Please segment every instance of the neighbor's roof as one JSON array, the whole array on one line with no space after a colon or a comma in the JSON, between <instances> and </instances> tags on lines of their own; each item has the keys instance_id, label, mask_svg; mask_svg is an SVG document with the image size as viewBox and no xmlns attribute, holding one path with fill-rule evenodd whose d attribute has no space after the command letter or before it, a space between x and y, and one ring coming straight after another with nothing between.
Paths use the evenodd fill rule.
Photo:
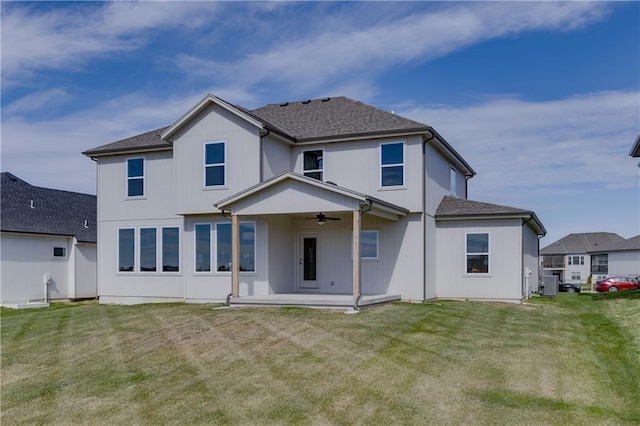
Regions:
<instances>
[{"instance_id":1,"label":"neighbor's roof","mask_svg":"<svg viewBox=\"0 0 640 426\"><path fill-rule=\"evenodd\" d=\"M434 135L453 156L468 170L470 175L475 175L474 171L456 151L439 135L429 126L348 98L344 96L266 105L254 110L248 110L240 106L230 104L223 100L212 95L207 95L203 100L172 125L94 148L82 153L88 156L156 149L171 149L171 142L162 139L163 133L168 137L192 115L197 113L212 102L234 111L240 116L244 116L256 121L265 129L279 134L295 143L355 137L429 132Z\"/></svg>"},{"instance_id":2,"label":"neighbor's roof","mask_svg":"<svg viewBox=\"0 0 640 426\"><path fill-rule=\"evenodd\" d=\"M591 252L595 253L625 251L640 251L640 235L634 237L611 244L599 247L595 250Z\"/></svg>"},{"instance_id":3,"label":"neighbor's roof","mask_svg":"<svg viewBox=\"0 0 640 426\"><path fill-rule=\"evenodd\" d=\"M436 220L457 220L477 218L499 217L504 218L513 217L527 219L531 219L535 225L534 230L540 235L546 234L546 230L541 222L533 211L529 210L494 204L463 199L452 196L445 196L438 207L435 214Z\"/></svg>"},{"instance_id":4,"label":"neighbor's roof","mask_svg":"<svg viewBox=\"0 0 640 426\"><path fill-rule=\"evenodd\" d=\"M540 254L546 255L561 254L575 254L592 252L602 247L625 240L619 234L603 232L597 232L595 233L576 233L570 234L559 240L547 246L540 250Z\"/></svg>"},{"instance_id":5,"label":"neighbor's roof","mask_svg":"<svg viewBox=\"0 0 640 426\"><path fill-rule=\"evenodd\" d=\"M50 189L33 186L10 173L3 172L0 179L1 205L0 227L1 231L25 233L74 236L81 242L96 242L97 201L96 196L60 190Z\"/></svg>"}]
</instances>

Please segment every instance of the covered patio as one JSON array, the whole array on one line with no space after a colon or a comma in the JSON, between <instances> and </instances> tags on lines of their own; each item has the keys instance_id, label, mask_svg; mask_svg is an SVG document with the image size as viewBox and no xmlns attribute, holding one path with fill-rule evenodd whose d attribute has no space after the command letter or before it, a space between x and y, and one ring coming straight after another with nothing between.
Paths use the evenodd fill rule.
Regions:
<instances>
[{"instance_id":1,"label":"covered patio","mask_svg":"<svg viewBox=\"0 0 640 426\"><path fill-rule=\"evenodd\" d=\"M397 222L409 212L405 209L351 190L291 172L286 172L215 204L225 215L231 216L231 269L232 291L228 300L229 305L275 305L329 307L339 308L367 306L401 299L401 294L389 294L383 289L363 289L361 271L361 244L362 216L366 214L388 222ZM246 217L294 217L302 215L313 215L317 217L316 225L326 229L324 213L340 216L332 220L344 220L340 231L343 236L337 244L328 237L323 243L320 231L293 227L295 242L288 238L284 241L279 240L276 251L285 251L287 245L298 246L294 259L280 258L278 268L298 267L294 288L278 287L270 273L269 279L269 294L241 294L240 255L241 251L240 222ZM339 263L346 268L334 287L334 280L329 281L331 288L322 287L316 275L328 274L337 266L331 262L319 262L318 254L322 243L327 251L344 250ZM258 256L271 256L261 251ZM346 244L345 236L351 240L350 244Z\"/></svg>"}]
</instances>

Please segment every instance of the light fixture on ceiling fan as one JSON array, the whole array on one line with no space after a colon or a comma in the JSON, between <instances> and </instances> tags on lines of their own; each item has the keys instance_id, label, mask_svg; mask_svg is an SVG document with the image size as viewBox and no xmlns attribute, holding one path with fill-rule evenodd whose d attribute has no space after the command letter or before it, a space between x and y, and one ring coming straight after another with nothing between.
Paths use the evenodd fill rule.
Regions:
<instances>
[{"instance_id":1,"label":"light fixture on ceiling fan","mask_svg":"<svg viewBox=\"0 0 640 426\"><path fill-rule=\"evenodd\" d=\"M335 221L340 220L340 218L330 217L328 217L322 213L318 213L314 219L315 219L317 224L320 225L322 225L326 223L326 221L330 220L334 220Z\"/></svg>"}]
</instances>

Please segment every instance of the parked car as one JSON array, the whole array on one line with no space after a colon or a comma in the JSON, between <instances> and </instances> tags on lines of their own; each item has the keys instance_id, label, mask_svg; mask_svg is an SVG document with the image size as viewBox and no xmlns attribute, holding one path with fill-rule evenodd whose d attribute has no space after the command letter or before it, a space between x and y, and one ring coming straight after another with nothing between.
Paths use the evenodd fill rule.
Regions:
<instances>
[{"instance_id":1,"label":"parked car","mask_svg":"<svg viewBox=\"0 0 640 426\"><path fill-rule=\"evenodd\" d=\"M597 292L608 292L621 290L634 289L640 289L640 284L635 278L627 276L613 276L596 282L596 288L595 288Z\"/></svg>"},{"instance_id":2,"label":"parked car","mask_svg":"<svg viewBox=\"0 0 640 426\"><path fill-rule=\"evenodd\" d=\"M559 282L559 286L558 290L559 292L580 293L582 288L578 285L569 283Z\"/></svg>"}]
</instances>

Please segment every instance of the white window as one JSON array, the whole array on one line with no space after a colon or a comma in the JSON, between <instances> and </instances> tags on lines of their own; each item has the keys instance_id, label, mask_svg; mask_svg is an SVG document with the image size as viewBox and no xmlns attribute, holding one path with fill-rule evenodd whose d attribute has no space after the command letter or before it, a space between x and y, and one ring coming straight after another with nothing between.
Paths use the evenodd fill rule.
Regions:
<instances>
[{"instance_id":1,"label":"white window","mask_svg":"<svg viewBox=\"0 0 640 426\"><path fill-rule=\"evenodd\" d=\"M140 228L139 233L139 258L140 272L157 272L157 233L156 228Z\"/></svg>"},{"instance_id":2,"label":"white window","mask_svg":"<svg viewBox=\"0 0 640 426\"><path fill-rule=\"evenodd\" d=\"M568 265L584 265L584 256L568 256Z\"/></svg>"},{"instance_id":3,"label":"white window","mask_svg":"<svg viewBox=\"0 0 640 426\"><path fill-rule=\"evenodd\" d=\"M204 179L205 187L217 187L224 186L226 182L226 147L224 142L206 143L205 145L204 160L205 160L204 171Z\"/></svg>"},{"instance_id":4,"label":"white window","mask_svg":"<svg viewBox=\"0 0 640 426\"><path fill-rule=\"evenodd\" d=\"M179 245L180 244L179 237L179 227L162 227L162 272L179 272L179 252L180 254Z\"/></svg>"},{"instance_id":5,"label":"white window","mask_svg":"<svg viewBox=\"0 0 640 426\"><path fill-rule=\"evenodd\" d=\"M144 196L144 158L131 158L127 159L127 197L139 197Z\"/></svg>"},{"instance_id":6,"label":"white window","mask_svg":"<svg viewBox=\"0 0 640 426\"><path fill-rule=\"evenodd\" d=\"M470 233L466 235L466 274L489 274L489 233Z\"/></svg>"},{"instance_id":7,"label":"white window","mask_svg":"<svg viewBox=\"0 0 640 426\"><path fill-rule=\"evenodd\" d=\"M450 167L450 194L454 196L457 196L457 173L455 169L456 168Z\"/></svg>"},{"instance_id":8,"label":"white window","mask_svg":"<svg viewBox=\"0 0 640 426\"><path fill-rule=\"evenodd\" d=\"M581 280L581 276L580 272L572 272L571 275L571 279L574 280Z\"/></svg>"},{"instance_id":9,"label":"white window","mask_svg":"<svg viewBox=\"0 0 640 426\"><path fill-rule=\"evenodd\" d=\"M322 181L324 177L323 174L323 150L314 150L310 151L303 151L303 175Z\"/></svg>"},{"instance_id":10,"label":"white window","mask_svg":"<svg viewBox=\"0 0 640 426\"><path fill-rule=\"evenodd\" d=\"M378 259L378 231L362 231L360 243L361 243L361 259Z\"/></svg>"},{"instance_id":11,"label":"white window","mask_svg":"<svg viewBox=\"0 0 640 426\"><path fill-rule=\"evenodd\" d=\"M195 224L195 272L211 272L211 224Z\"/></svg>"},{"instance_id":12,"label":"white window","mask_svg":"<svg viewBox=\"0 0 640 426\"><path fill-rule=\"evenodd\" d=\"M135 229L132 228L118 229L118 272L134 272L135 262Z\"/></svg>"},{"instance_id":13,"label":"white window","mask_svg":"<svg viewBox=\"0 0 640 426\"><path fill-rule=\"evenodd\" d=\"M255 222L240 222L239 228L240 258L240 272L255 272ZM231 223L216 223L216 271L221 272L226 272L231 271L232 252Z\"/></svg>"},{"instance_id":14,"label":"white window","mask_svg":"<svg viewBox=\"0 0 640 426\"><path fill-rule=\"evenodd\" d=\"M393 143L385 143L380 145L380 165L381 187L396 187L404 185L404 142L395 142Z\"/></svg>"}]
</instances>

